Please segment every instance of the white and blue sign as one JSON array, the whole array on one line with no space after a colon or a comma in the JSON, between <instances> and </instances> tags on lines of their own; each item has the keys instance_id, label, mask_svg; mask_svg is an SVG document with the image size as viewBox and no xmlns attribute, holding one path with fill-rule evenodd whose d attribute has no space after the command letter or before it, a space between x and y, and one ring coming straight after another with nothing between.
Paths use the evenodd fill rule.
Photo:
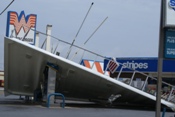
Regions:
<instances>
[{"instance_id":1,"label":"white and blue sign","mask_svg":"<svg viewBox=\"0 0 175 117\"><path fill-rule=\"evenodd\" d=\"M164 54L165 58L175 58L175 29L165 29L165 42L164 46L165 44Z\"/></svg>"},{"instance_id":2,"label":"white and blue sign","mask_svg":"<svg viewBox=\"0 0 175 117\"><path fill-rule=\"evenodd\" d=\"M166 1L165 4L165 9L164 13L165 11L165 16L162 17L166 17L165 18L164 22L165 20L164 25L166 27L175 27L175 0L164 0Z\"/></svg>"},{"instance_id":3,"label":"white and blue sign","mask_svg":"<svg viewBox=\"0 0 175 117\"><path fill-rule=\"evenodd\" d=\"M174 10L175 10L175 0L170 0L169 2L169 6Z\"/></svg>"},{"instance_id":4,"label":"white and blue sign","mask_svg":"<svg viewBox=\"0 0 175 117\"><path fill-rule=\"evenodd\" d=\"M132 71L131 69L134 69L141 72L157 72L157 67L158 59L156 58L116 58L116 61L124 65L125 66L127 66L123 68L123 71L128 72ZM175 72L175 60L163 60L163 72ZM105 70L109 60L107 59L105 59L104 62L104 70ZM117 69L118 70L115 70L119 72L122 66L120 65ZM129 67L130 69L128 69Z\"/></svg>"}]
</instances>

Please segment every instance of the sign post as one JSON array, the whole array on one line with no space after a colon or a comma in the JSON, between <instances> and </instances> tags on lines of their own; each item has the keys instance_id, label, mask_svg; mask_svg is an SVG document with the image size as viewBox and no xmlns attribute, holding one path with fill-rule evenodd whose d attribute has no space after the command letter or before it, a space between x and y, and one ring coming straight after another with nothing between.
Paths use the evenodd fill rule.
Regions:
<instances>
[{"instance_id":1,"label":"sign post","mask_svg":"<svg viewBox=\"0 0 175 117\"><path fill-rule=\"evenodd\" d=\"M159 39L159 44L158 61L158 70L157 87L156 104L156 117L160 117L161 107L161 98L162 80L162 75L163 59L175 59L175 0L161 0L160 17L160 22Z\"/></svg>"},{"instance_id":2,"label":"sign post","mask_svg":"<svg viewBox=\"0 0 175 117\"><path fill-rule=\"evenodd\" d=\"M160 117L161 107L161 94L162 80L162 76L161 78L162 74L162 69L163 55L163 51L164 35L163 22L164 18L163 20L164 5L164 0L161 0L160 16L160 22L159 37L159 43L158 58L158 64L157 68L158 66L158 71L157 84L157 88L156 103L156 112L155 117Z\"/></svg>"},{"instance_id":3,"label":"sign post","mask_svg":"<svg viewBox=\"0 0 175 117\"><path fill-rule=\"evenodd\" d=\"M160 16L160 22L159 37L159 43L158 58L158 64L157 68L158 66L158 71L157 84L157 88L156 103L156 115L154 116L159 117L160 117L161 107L161 95L162 79L162 68L163 56L164 40L164 30L163 26L164 20L164 7L165 5L164 0L161 0Z\"/></svg>"}]
</instances>

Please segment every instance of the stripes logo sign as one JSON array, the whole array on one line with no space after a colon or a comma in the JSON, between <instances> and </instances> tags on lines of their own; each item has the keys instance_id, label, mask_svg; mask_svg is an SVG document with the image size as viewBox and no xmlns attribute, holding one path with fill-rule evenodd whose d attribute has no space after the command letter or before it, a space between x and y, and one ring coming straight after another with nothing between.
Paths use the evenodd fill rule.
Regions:
<instances>
[{"instance_id":1,"label":"stripes logo sign","mask_svg":"<svg viewBox=\"0 0 175 117\"><path fill-rule=\"evenodd\" d=\"M111 58L113 59L109 60L107 67L111 73L114 73L118 67L119 65L120 64L116 61L114 60L116 59Z\"/></svg>"}]
</instances>

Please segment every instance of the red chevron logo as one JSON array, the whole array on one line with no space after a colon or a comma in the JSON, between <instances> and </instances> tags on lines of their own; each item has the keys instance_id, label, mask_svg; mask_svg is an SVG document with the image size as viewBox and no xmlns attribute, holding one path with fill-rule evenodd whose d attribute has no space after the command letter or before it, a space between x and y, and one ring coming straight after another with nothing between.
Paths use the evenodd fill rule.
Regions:
<instances>
[{"instance_id":1,"label":"red chevron logo","mask_svg":"<svg viewBox=\"0 0 175 117\"><path fill-rule=\"evenodd\" d=\"M15 12L10 12L10 25L14 25L17 36L20 31L22 27L23 28L25 33L27 33L30 29L31 28L35 28L36 24L36 15L32 14L29 15L25 17L24 11L22 11L19 17L18 14Z\"/></svg>"}]
</instances>

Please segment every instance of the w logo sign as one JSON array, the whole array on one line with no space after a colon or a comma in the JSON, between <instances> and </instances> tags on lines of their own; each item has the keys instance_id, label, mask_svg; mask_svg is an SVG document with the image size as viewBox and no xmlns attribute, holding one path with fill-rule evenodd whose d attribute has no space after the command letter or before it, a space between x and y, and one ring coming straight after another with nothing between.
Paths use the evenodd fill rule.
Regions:
<instances>
[{"instance_id":1,"label":"w logo sign","mask_svg":"<svg viewBox=\"0 0 175 117\"><path fill-rule=\"evenodd\" d=\"M18 15L17 13L13 11L9 11L8 13L7 26L6 36L9 37L17 38L17 39L28 42L28 43L33 44L35 43L35 31L33 30L36 30L36 20L37 16L33 14L32 14L25 16L25 15L24 11L21 12L19 16Z\"/></svg>"},{"instance_id":2,"label":"w logo sign","mask_svg":"<svg viewBox=\"0 0 175 117\"><path fill-rule=\"evenodd\" d=\"M29 31L29 28L35 28L36 16L37 15L32 15L25 17L24 12L22 12L20 17L17 16L19 15L15 12L10 12L10 24L15 26L15 30L17 34L18 34L22 27L23 29L24 27L24 31L25 33Z\"/></svg>"}]
</instances>

